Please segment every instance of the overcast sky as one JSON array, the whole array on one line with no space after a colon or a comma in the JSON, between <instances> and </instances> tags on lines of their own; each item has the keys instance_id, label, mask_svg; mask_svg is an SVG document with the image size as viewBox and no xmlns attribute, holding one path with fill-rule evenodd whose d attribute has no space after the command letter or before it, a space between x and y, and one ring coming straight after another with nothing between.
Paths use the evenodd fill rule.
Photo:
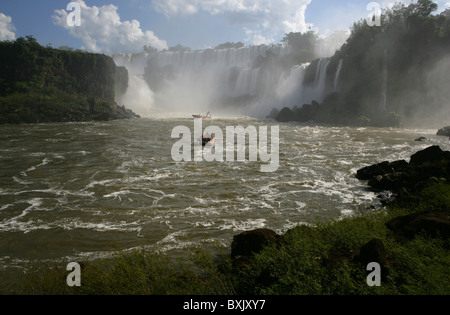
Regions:
<instances>
[{"instance_id":1,"label":"overcast sky","mask_svg":"<svg viewBox=\"0 0 450 315\"><path fill-rule=\"evenodd\" d=\"M69 26L67 22L67 5L72 1L52 0L33 1L27 0L1 1L0 8L0 40L9 40L30 35L34 36L42 45L51 45L55 47L66 46L100 53L141 52L144 45L164 49L179 44L195 49L214 47L225 42L242 42L247 45L278 43L286 33L315 30L322 36L327 36L336 31L348 30L354 22L371 14L367 7L371 0L121 0L73 0L81 5L81 26ZM441 11L450 5L450 0L437 1ZM382 8L391 5L394 1L383 0L379 2ZM406 3L412 0L401 0Z\"/></svg>"}]
</instances>

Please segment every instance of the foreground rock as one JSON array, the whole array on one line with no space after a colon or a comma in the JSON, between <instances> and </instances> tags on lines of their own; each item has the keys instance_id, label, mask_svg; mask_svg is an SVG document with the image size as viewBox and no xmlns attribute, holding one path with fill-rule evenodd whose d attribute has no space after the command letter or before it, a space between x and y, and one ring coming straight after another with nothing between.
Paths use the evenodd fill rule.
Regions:
<instances>
[{"instance_id":1,"label":"foreground rock","mask_svg":"<svg viewBox=\"0 0 450 315\"><path fill-rule=\"evenodd\" d=\"M388 265L388 257L386 249L383 242L379 239L372 239L371 241L361 247L359 255L357 256L357 260L365 266L372 262L377 262L384 267Z\"/></svg>"},{"instance_id":2,"label":"foreground rock","mask_svg":"<svg viewBox=\"0 0 450 315\"><path fill-rule=\"evenodd\" d=\"M247 231L242 233L234 236L231 248L231 257L235 258L239 256L244 256L249 257L262 251L264 247L280 243L282 241L282 237L275 232L269 229L255 229L257 230Z\"/></svg>"},{"instance_id":3,"label":"foreground rock","mask_svg":"<svg viewBox=\"0 0 450 315\"><path fill-rule=\"evenodd\" d=\"M386 161L381 163L366 167L361 169L357 171L356 177L361 180L370 180L378 176L396 172L403 172L409 170L409 163L404 160L398 160L400 161L390 162Z\"/></svg>"},{"instance_id":4,"label":"foreground rock","mask_svg":"<svg viewBox=\"0 0 450 315\"><path fill-rule=\"evenodd\" d=\"M445 209L447 210L419 213L405 216L397 217L386 223L386 226L395 233L395 238L400 241L405 240L410 240L423 232L432 237L441 237L447 239L450 237L450 209Z\"/></svg>"},{"instance_id":5,"label":"foreground rock","mask_svg":"<svg viewBox=\"0 0 450 315\"><path fill-rule=\"evenodd\" d=\"M357 178L364 180L369 180L368 185L374 188L382 190L388 190L400 195L406 192L405 197L415 201L414 193L419 193L421 189L428 186L431 179L439 181L450 181L450 152L444 151L438 146L431 146L412 155L409 164L405 161L388 162L384 162L363 168L357 172ZM395 218L386 223L387 227L394 232L395 239L399 241L405 241L410 240L423 233L431 237L441 237L448 239L450 235L450 209L441 209L437 208L430 211L408 215Z\"/></svg>"},{"instance_id":6,"label":"foreground rock","mask_svg":"<svg viewBox=\"0 0 450 315\"><path fill-rule=\"evenodd\" d=\"M393 191L394 193L405 190L412 192L416 191L432 178L445 179L450 180L450 152L441 150L440 146L432 146L412 155L409 163L403 160L392 162L384 162L363 168L357 171L356 177L361 180L369 180L368 185L376 189Z\"/></svg>"}]
</instances>

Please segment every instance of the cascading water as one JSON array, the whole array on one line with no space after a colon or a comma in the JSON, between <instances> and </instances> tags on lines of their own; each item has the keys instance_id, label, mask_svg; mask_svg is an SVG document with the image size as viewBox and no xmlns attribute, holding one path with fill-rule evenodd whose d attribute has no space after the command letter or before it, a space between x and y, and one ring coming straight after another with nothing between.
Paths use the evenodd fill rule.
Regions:
<instances>
[{"instance_id":1,"label":"cascading water","mask_svg":"<svg viewBox=\"0 0 450 315\"><path fill-rule=\"evenodd\" d=\"M292 107L310 103L314 100L321 102L330 88L327 88L327 71L332 58L321 58L317 66L314 85L304 85L305 73L310 64L287 66L281 61L292 52L290 47L281 45L262 45L234 49L211 49L200 51L171 51L113 56L116 64L127 68L130 76L130 85L138 84L138 87L130 86L127 94L119 100L142 116L158 108L175 112L204 112L208 111L259 116L264 116L273 108ZM133 95L140 99L132 101ZM126 100L132 103L125 104Z\"/></svg>"},{"instance_id":2,"label":"cascading water","mask_svg":"<svg viewBox=\"0 0 450 315\"><path fill-rule=\"evenodd\" d=\"M337 69L335 78L334 83L334 91L337 91L338 89L338 85L340 77L340 75L343 65L343 60L342 58L339 62Z\"/></svg>"},{"instance_id":3,"label":"cascading water","mask_svg":"<svg viewBox=\"0 0 450 315\"><path fill-rule=\"evenodd\" d=\"M325 59L321 59L318 65L316 77L316 101L320 101L320 103L323 99L326 86L327 71L330 63L331 59L327 58Z\"/></svg>"},{"instance_id":4,"label":"cascading water","mask_svg":"<svg viewBox=\"0 0 450 315\"><path fill-rule=\"evenodd\" d=\"M381 110L382 112L386 112L387 110L387 89L388 77L387 58L387 50L384 51L383 68L383 76L382 83L381 102Z\"/></svg>"},{"instance_id":5,"label":"cascading water","mask_svg":"<svg viewBox=\"0 0 450 315\"><path fill-rule=\"evenodd\" d=\"M114 57L115 63L119 66L127 67L129 78L128 88L125 94L117 96L116 100L119 105L124 105L140 115L145 116L149 116L152 114L155 102L154 97L154 93L144 79L145 73L143 65L146 63L146 58L141 55L118 55Z\"/></svg>"},{"instance_id":6,"label":"cascading water","mask_svg":"<svg viewBox=\"0 0 450 315\"><path fill-rule=\"evenodd\" d=\"M122 104L128 104L129 108L143 116L151 116L154 103L154 95L153 91L149 88L147 84L143 78L137 75L131 75L129 78L129 87L125 94L118 97L117 99L117 103Z\"/></svg>"}]
</instances>

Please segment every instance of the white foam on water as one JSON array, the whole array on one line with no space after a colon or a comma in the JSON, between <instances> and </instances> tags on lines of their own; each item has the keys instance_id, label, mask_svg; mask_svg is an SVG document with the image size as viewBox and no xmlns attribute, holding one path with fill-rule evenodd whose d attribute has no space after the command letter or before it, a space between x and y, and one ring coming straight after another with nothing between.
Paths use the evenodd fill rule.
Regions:
<instances>
[{"instance_id":1,"label":"white foam on water","mask_svg":"<svg viewBox=\"0 0 450 315\"><path fill-rule=\"evenodd\" d=\"M42 205L42 198L33 198L20 203L26 203L30 205L26 208L18 215L0 222L0 231L6 232L17 231L26 233L36 229L47 229L49 228L43 225L39 226L34 225L36 222L30 220L26 221L26 218L29 213L37 208Z\"/></svg>"},{"instance_id":2,"label":"white foam on water","mask_svg":"<svg viewBox=\"0 0 450 315\"><path fill-rule=\"evenodd\" d=\"M34 183L30 181L26 181L22 180L15 176L13 176L13 180L18 183L22 185L29 185Z\"/></svg>"},{"instance_id":3,"label":"white foam on water","mask_svg":"<svg viewBox=\"0 0 450 315\"><path fill-rule=\"evenodd\" d=\"M225 219L223 225L222 223L219 227L220 230L231 230L236 232L239 231L243 231L257 229L264 228L266 225L267 220L265 219L254 219L243 220L229 219Z\"/></svg>"},{"instance_id":4,"label":"white foam on water","mask_svg":"<svg viewBox=\"0 0 450 315\"><path fill-rule=\"evenodd\" d=\"M41 146L24 142L23 149L17 141L18 148L7 152L7 159L24 157L36 159L35 165L23 164L8 176L9 186L0 187L0 210L3 218L0 224L0 232L54 231L64 229L82 240L83 235L99 235L112 243L120 241L122 233L126 234L126 248L140 247L149 238L160 241L149 242L150 248L160 250L182 250L202 242L229 243L231 235L251 229L266 227L281 233L298 225L313 225L318 218L338 219L361 214L377 201L377 194L367 190L366 182L353 177L358 169L386 160L409 159L411 154L431 144L413 142L417 134L411 131L362 128L331 128L282 123L280 141L285 144L280 151L280 168L276 173L267 175L255 171L254 164L234 162L214 163L214 168L209 168L210 163L173 163L170 156L170 129L178 125L192 126L192 117L171 118L161 114L161 118L117 122L63 125L73 130L61 132L57 153L43 153ZM211 123L219 126L269 124L273 122L248 119L228 121L216 119ZM74 249L79 257L85 255L91 257L108 253L109 247ZM125 144L114 140L115 135L127 140ZM160 143L162 139L168 139L167 148ZM44 250L40 258L45 259L47 254ZM80 136L90 140L83 143Z\"/></svg>"},{"instance_id":5,"label":"white foam on water","mask_svg":"<svg viewBox=\"0 0 450 315\"><path fill-rule=\"evenodd\" d=\"M304 209L307 205L306 203L298 201L295 201L296 205L297 203L298 209L299 210L300 210Z\"/></svg>"},{"instance_id":6,"label":"white foam on water","mask_svg":"<svg viewBox=\"0 0 450 315\"><path fill-rule=\"evenodd\" d=\"M84 229L99 232L108 232L112 231L119 232L135 232L139 233L141 229L140 225L136 222L111 222L103 220L102 222L85 222L80 219L70 221L66 220L57 224L66 231L70 231L80 229Z\"/></svg>"}]
</instances>

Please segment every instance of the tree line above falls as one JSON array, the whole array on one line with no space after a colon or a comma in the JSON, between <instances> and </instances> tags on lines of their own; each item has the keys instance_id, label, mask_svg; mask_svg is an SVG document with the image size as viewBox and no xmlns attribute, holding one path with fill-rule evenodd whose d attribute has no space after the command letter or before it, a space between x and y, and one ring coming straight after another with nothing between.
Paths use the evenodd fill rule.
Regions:
<instances>
[{"instance_id":1,"label":"tree line above falls","mask_svg":"<svg viewBox=\"0 0 450 315\"><path fill-rule=\"evenodd\" d=\"M123 68L118 68L109 56L78 51L61 50L40 46L32 36L26 38L20 38L15 41L0 42L0 123L32 123L78 121L105 120L119 119L137 117L131 111L117 105L114 100L116 91L126 90L128 83L128 72Z\"/></svg>"},{"instance_id":2,"label":"tree line above falls","mask_svg":"<svg viewBox=\"0 0 450 315\"><path fill-rule=\"evenodd\" d=\"M437 4L428 0L420 0L410 5L396 4L390 9L384 10L381 19L381 26L370 26L367 19L354 23L349 40L331 57L327 72L327 80L329 85L334 83L336 71L341 61L342 65L337 90L325 97L322 103L300 104L294 108L284 108L281 112L274 110L270 115L281 122L292 121L308 122L313 121L322 123L355 125L395 126L403 123L442 123L442 118L450 115L448 83L450 79L450 8L438 15L432 15L438 8ZM307 68L306 84L312 84L314 80L308 80L308 76L313 77L317 67L318 59Z\"/></svg>"}]
</instances>

